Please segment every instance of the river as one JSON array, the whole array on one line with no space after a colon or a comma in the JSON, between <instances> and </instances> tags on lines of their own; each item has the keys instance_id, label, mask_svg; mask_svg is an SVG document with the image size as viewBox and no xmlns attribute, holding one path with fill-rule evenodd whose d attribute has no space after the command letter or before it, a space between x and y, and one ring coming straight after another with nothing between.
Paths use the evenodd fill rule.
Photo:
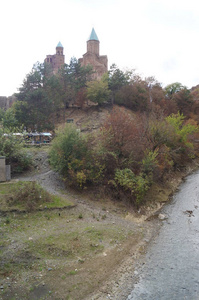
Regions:
<instances>
[{"instance_id":1,"label":"river","mask_svg":"<svg viewBox=\"0 0 199 300\"><path fill-rule=\"evenodd\" d=\"M185 299L192 300L199 300L199 170L197 172L187 177L186 181L181 185L179 191L175 194L171 203L164 207L162 212L167 218L163 222L158 235L151 243L145 256L137 268L135 272L138 279L131 293L127 299L130 300L181 300Z\"/></svg>"}]
</instances>

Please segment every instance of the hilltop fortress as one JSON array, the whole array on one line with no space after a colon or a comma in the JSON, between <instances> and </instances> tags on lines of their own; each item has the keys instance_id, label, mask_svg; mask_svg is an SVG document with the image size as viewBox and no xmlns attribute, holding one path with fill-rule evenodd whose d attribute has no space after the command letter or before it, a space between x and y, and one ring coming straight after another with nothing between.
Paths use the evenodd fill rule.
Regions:
<instances>
[{"instance_id":1,"label":"hilltop fortress","mask_svg":"<svg viewBox=\"0 0 199 300\"><path fill-rule=\"evenodd\" d=\"M107 55L100 55L100 48L99 50L100 43L94 28L93 28L89 37L87 41L87 52L80 58L79 59L80 64L83 66L91 65L93 69L94 73L92 75L92 79L100 79L104 73L108 72L108 60ZM56 48L56 53L53 55L47 55L44 61L46 63L51 65L54 74L56 74L61 66L65 64L64 48L63 47L61 43L59 42ZM1 97L0 95L0 108L4 110L7 110L16 100L15 95L8 97Z\"/></svg>"},{"instance_id":2,"label":"hilltop fortress","mask_svg":"<svg viewBox=\"0 0 199 300\"><path fill-rule=\"evenodd\" d=\"M47 55L44 61L46 63L50 65L51 65L52 69L54 74L56 74L61 66L64 65L65 61L65 57L63 53L64 48L63 47L61 43L59 42L56 48L56 54L52 55Z\"/></svg>"},{"instance_id":3,"label":"hilltop fortress","mask_svg":"<svg viewBox=\"0 0 199 300\"><path fill-rule=\"evenodd\" d=\"M93 68L94 73L93 74L93 79L100 79L104 73L108 72L108 60L107 55L100 55L99 52L99 45L100 43L94 28L93 28L87 42L87 51L83 56L83 57L79 59L80 64L83 66L91 65ZM53 73L56 74L61 66L65 63L64 49L61 43L59 42L56 48L56 54L52 55L47 55L45 59L45 63L49 63L52 67Z\"/></svg>"},{"instance_id":4,"label":"hilltop fortress","mask_svg":"<svg viewBox=\"0 0 199 300\"><path fill-rule=\"evenodd\" d=\"M87 51L83 56L83 57L79 59L79 63L80 62L82 66L91 65L93 68L94 73L93 75L93 79L100 79L104 73L106 73L108 70L108 60L107 55L101 55L100 57L99 50L99 40L95 32L94 28L93 28L91 33L87 42Z\"/></svg>"}]
</instances>

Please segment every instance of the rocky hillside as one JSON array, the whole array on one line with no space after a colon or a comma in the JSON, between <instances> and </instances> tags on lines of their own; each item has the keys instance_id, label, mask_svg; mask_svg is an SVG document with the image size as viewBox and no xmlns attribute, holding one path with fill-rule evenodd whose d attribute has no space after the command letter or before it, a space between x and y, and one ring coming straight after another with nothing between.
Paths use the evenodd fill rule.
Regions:
<instances>
[{"instance_id":1,"label":"rocky hillside","mask_svg":"<svg viewBox=\"0 0 199 300\"><path fill-rule=\"evenodd\" d=\"M84 109L74 108L68 108L65 112L65 120L63 116L59 118L55 125L56 129L63 126L68 122L72 122L82 131L89 131L87 132L100 128L111 111L112 110L112 106L99 107L97 106L91 106L93 107L88 107Z\"/></svg>"}]
</instances>

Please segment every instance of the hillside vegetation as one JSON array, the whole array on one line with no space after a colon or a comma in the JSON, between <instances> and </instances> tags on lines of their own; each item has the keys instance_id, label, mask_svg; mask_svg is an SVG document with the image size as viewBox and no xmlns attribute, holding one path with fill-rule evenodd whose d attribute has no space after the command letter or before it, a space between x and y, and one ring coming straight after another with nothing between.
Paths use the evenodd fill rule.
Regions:
<instances>
[{"instance_id":1,"label":"hillside vegetation","mask_svg":"<svg viewBox=\"0 0 199 300\"><path fill-rule=\"evenodd\" d=\"M37 63L26 77L16 96L17 100L9 111L0 113L2 133L8 131L8 136L1 135L1 143L0 154L5 155L12 164L20 165L20 155L25 155L23 151L15 151L16 145L20 146L18 142L13 141L9 132L25 129L29 131L40 130L51 130L55 135L49 156L52 167L60 174L67 184L76 189L95 188L105 191L115 199L127 199L134 205L138 207L144 202L145 196L154 182L165 182L170 173L183 167L198 155L198 125L199 91L197 87L190 90L178 82L169 85L163 88L159 82L152 77L142 79L134 70L123 72L115 65L111 66L110 71L99 80L92 80L92 71L90 67L81 67L77 60L73 58L69 65L64 65L56 75L52 74L49 66ZM55 130L57 123L67 124L66 126ZM86 116L82 119L76 116L84 112ZM27 163L20 170L27 168L30 162L26 159ZM14 158L10 148L17 153ZM68 124L68 119L75 122ZM75 110L75 117L71 117Z\"/></svg>"}]
</instances>

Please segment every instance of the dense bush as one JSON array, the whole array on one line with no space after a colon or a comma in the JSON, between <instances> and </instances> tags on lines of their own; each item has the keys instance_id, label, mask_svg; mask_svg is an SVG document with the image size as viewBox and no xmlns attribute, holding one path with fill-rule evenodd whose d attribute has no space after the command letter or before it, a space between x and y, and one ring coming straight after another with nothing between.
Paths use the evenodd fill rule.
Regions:
<instances>
[{"instance_id":1,"label":"dense bush","mask_svg":"<svg viewBox=\"0 0 199 300\"><path fill-rule=\"evenodd\" d=\"M18 173L23 171L26 170L31 167L32 163L32 159L30 155L29 155L24 147L24 142L22 138L13 134L13 133L7 130L5 131L2 129L0 129L0 156L5 156L6 158L6 163L11 165L11 169L12 173Z\"/></svg>"},{"instance_id":2,"label":"dense bush","mask_svg":"<svg viewBox=\"0 0 199 300\"><path fill-rule=\"evenodd\" d=\"M142 115L132 113L122 108L114 108L105 122L101 132L101 138L98 142L103 150L103 154L102 159L105 165L104 172L104 176L109 184L114 186L116 191L121 188L128 193L130 192L132 201L138 205L142 203L145 194L154 181L164 181L164 176L168 176L169 172L175 168L179 168L185 165L187 161L193 158L195 154L195 148L193 136L198 130L195 122L191 121L186 121L184 116L180 113L172 114L166 118L162 116L159 118L153 116L152 114L148 117Z\"/></svg>"},{"instance_id":3,"label":"dense bush","mask_svg":"<svg viewBox=\"0 0 199 300\"><path fill-rule=\"evenodd\" d=\"M82 188L90 184L101 185L110 190L114 190L114 194L118 199L125 194L129 197L130 196L131 202L139 206L143 201L146 193L154 181L164 180L164 175L168 176L169 172L175 167L180 167L184 165L185 161L193 157L194 153L194 147L193 140L189 138L197 131L197 127L194 122L186 121L183 115L179 114L173 114L165 118L163 116L159 119L151 115L150 118L142 115L135 114L123 108L115 107L105 121L98 135L90 137L82 134L75 127L69 124L61 131L57 132L57 137L54 139L50 153L50 161L52 165L63 177L68 183Z\"/></svg>"},{"instance_id":4,"label":"dense bush","mask_svg":"<svg viewBox=\"0 0 199 300\"><path fill-rule=\"evenodd\" d=\"M105 122L101 129L101 133L100 142L104 150L104 156L114 157L117 163L117 167L127 166L131 165L132 168L134 164L137 169L137 162L141 160L144 156L144 151L146 148L147 142L146 138L144 134L144 130L142 122L142 119L126 109L122 108L115 107Z\"/></svg>"},{"instance_id":5,"label":"dense bush","mask_svg":"<svg viewBox=\"0 0 199 300\"><path fill-rule=\"evenodd\" d=\"M50 162L56 171L59 171L65 178L69 174L70 170L79 171L83 168L88 149L86 141L82 137L79 131L71 124L67 124L65 128L57 132L55 138L52 143L50 154Z\"/></svg>"},{"instance_id":6,"label":"dense bush","mask_svg":"<svg viewBox=\"0 0 199 300\"><path fill-rule=\"evenodd\" d=\"M50 153L50 162L54 169L59 172L68 183L75 185L81 188L87 183L92 182L98 181L102 174L103 166L99 164L97 158L92 151L90 141L86 137L82 135L76 127L68 123L63 130L58 131L56 137L53 141Z\"/></svg>"},{"instance_id":7,"label":"dense bush","mask_svg":"<svg viewBox=\"0 0 199 300\"><path fill-rule=\"evenodd\" d=\"M149 94L144 85L140 83L136 83L136 84L125 86L121 88L118 92L115 97L115 103L119 105L123 105L128 108L134 111L145 111L148 109L149 103Z\"/></svg>"},{"instance_id":8,"label":"dense bush","mask_svg":"<svg viewBox=\"0 0 199 300\"><path fill-rule=\"evenodd\" d=\"M151 180L150 176L146 176L145 174L141 173L139 175L135 175L130 169L125 169L121 170L117 169L115 173L114 184L117 185L119 184L124 190L129 191L130 191L132 196L135 200L137 206L139 206L143 200L144 197L151 184Z\"/></svg>"},{"instance_id":9,"label":"dense bush","mask_svg":"<svg viewBox=\"0 0 199 300\"><path fill-rule=\"evenodd\" d=\"M32 182L25 182L21 184L15 192L13 196L9 196L7 199L9 205L22 205L28 211L32 211L37 208L40 204L51 201L51 195L35 182L34 181Z\"/></svg>"}]
</instances>

